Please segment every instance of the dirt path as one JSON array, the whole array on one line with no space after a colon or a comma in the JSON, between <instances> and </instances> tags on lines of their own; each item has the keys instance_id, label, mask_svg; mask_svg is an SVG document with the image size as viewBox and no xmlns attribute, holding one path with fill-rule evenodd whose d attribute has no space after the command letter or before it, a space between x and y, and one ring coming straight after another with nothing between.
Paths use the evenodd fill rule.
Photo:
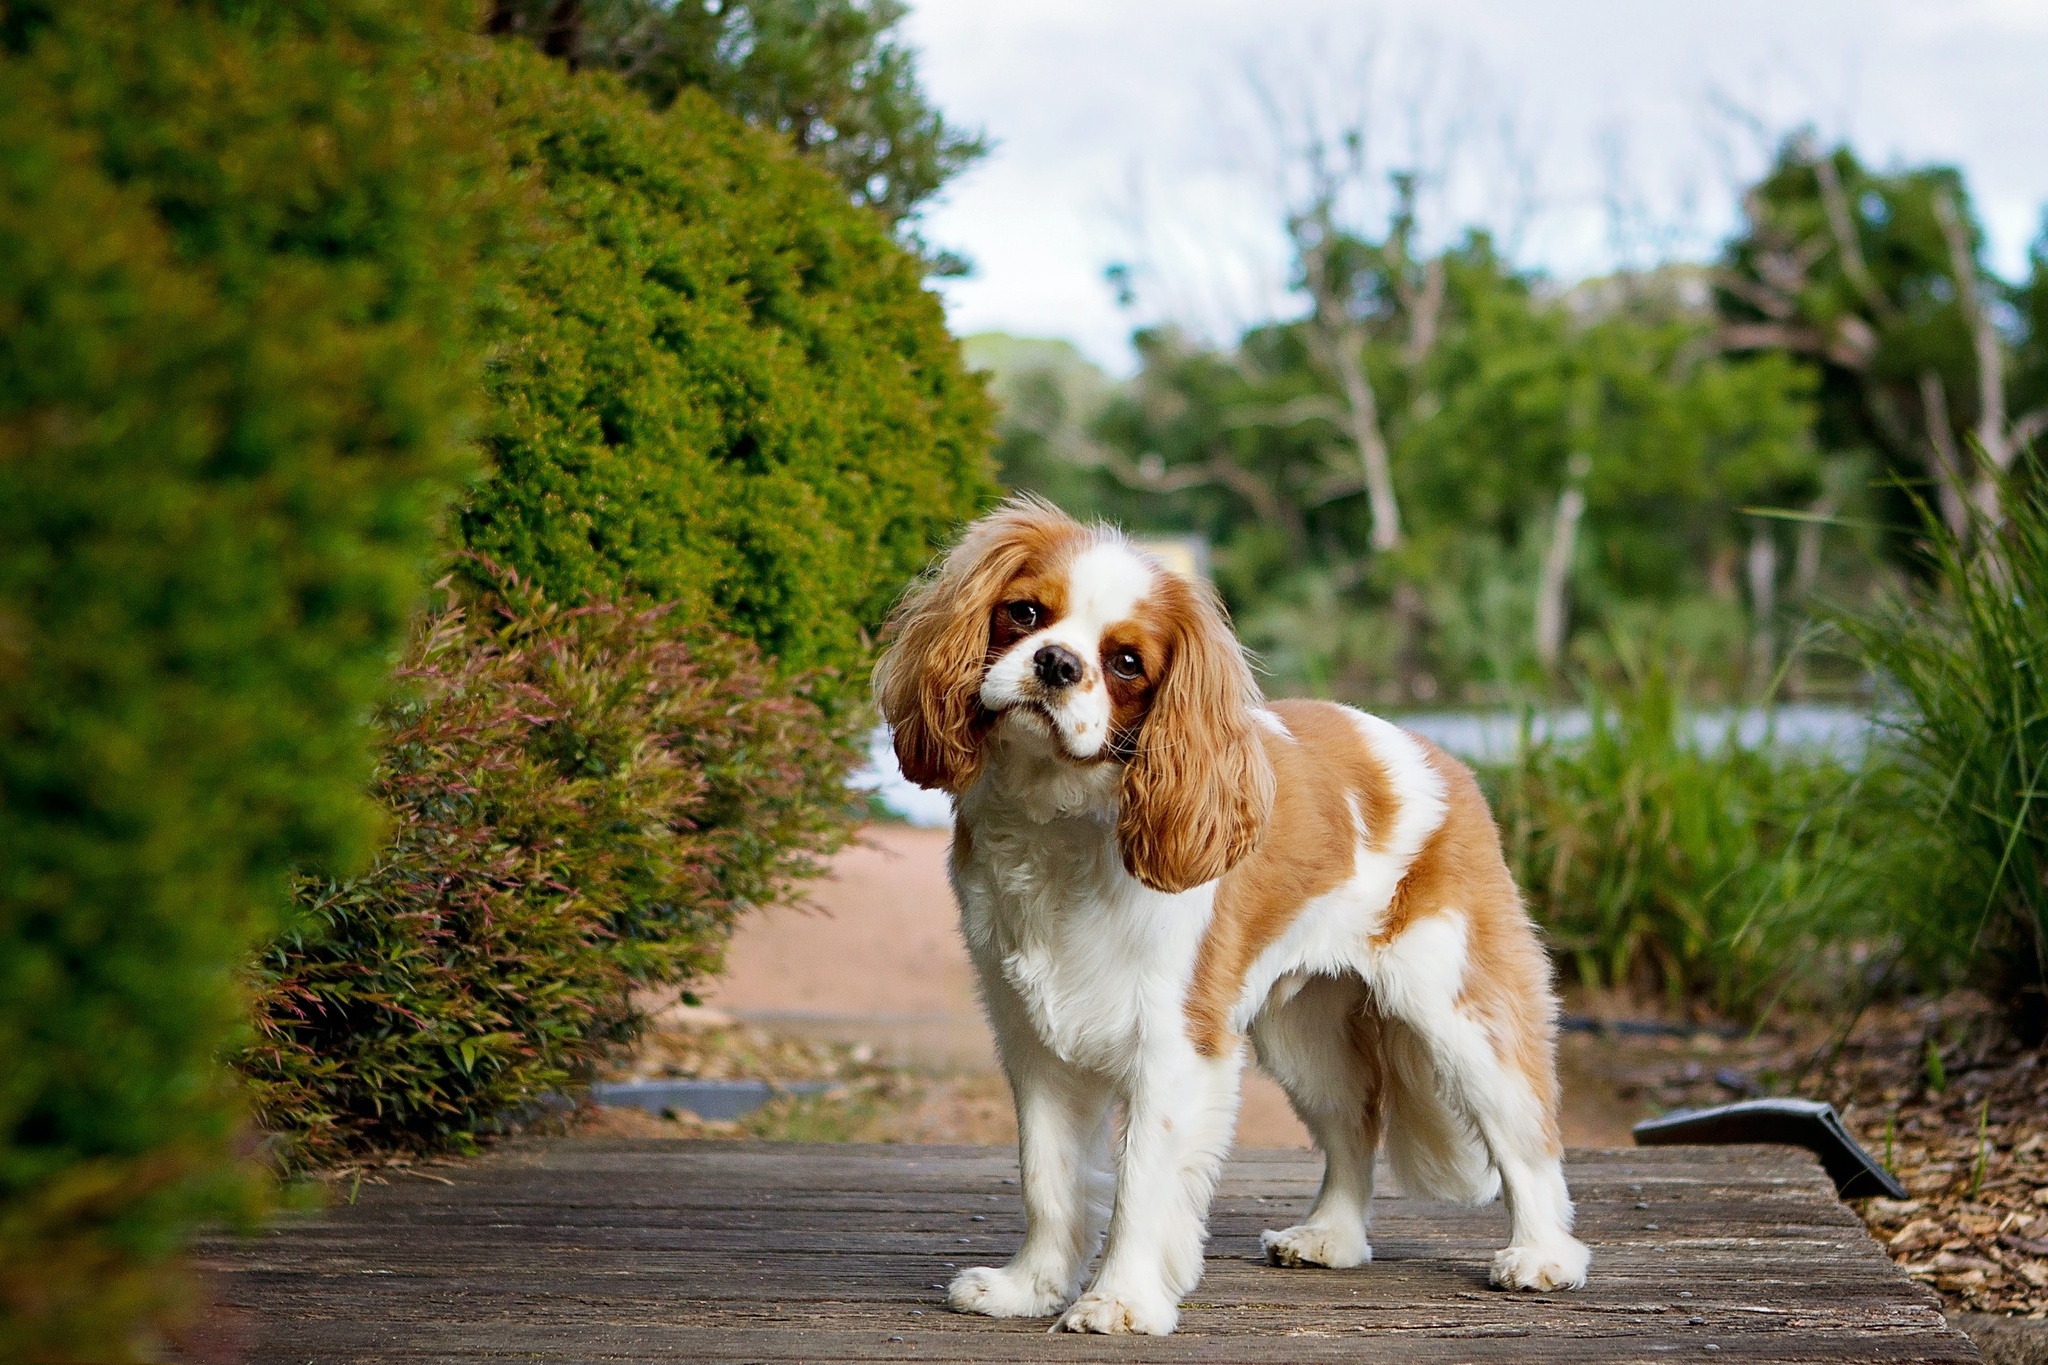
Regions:
<instances>
[{"instance_id":1,"label":"dirt path","mask_svg":"<svg viewBox=\"0 0 2048 1365\"><path fill-rule=\"evenodd\" d=\"M931 1121L963 1141L1007 1141L1010 1117L1001 1103L992 1044L977 1001L972 968L961 943L944 863L949 831L876 824L835 860L830 876L812 886L810 910L774 909L747 919L730 947L727 974L703 994L707 1005L772 1033L869 1044L883 1054L951 1079L935 1088L933 1102L950 1110ZM1616 1096L1582 1039L1565 1039L1562 1053L1569 1146L1627 1146L1629 1125L1641 1108ZM1236 1141L1248 1147L1307 1147L1308 1136L1272 1080L1255 1071L1248 1076Z\"/></svg>"}]
</instances>

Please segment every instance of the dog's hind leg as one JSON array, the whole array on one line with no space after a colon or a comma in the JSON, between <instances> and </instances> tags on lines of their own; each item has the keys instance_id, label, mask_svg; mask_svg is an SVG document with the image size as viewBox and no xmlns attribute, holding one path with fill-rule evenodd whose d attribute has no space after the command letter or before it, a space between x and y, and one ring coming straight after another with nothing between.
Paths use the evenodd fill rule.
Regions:
<instances>
[{"instance_id":1,"label":"dog's hind leg","mask_svg":"<svg viewBox=\"0 0 2048 1365\"><path fill-rule=\"evenodd\" d=\"M1466 916L1452 909L1417 920L1378 953L1370 975L1381 1008L1412 1030L1435 1072L1436 1092L1461 1111L1476 1131L1499 1176L1510 1218L1510 1245L1496 1255L1490 1277L1504 1288L1547 1290L1584 1286L1590 1258L1587 1248L1572 1236L1573 1209L1562 1170L1546 983L1535 966L1504 972L1499 952L1484 958L1467 957ZM1513 953L1515 963L1542 961L1530 936L1527 953ZM1388 1122L1396 1128L1403 1123L1398 1096ZM1467 1164L1446 1153L1446 1170ZM1498 975L1479 979L1490 963Z\"/></svg>"},{"instance_id":2,"label":"dog's hind leg","mask_svg":"<svg viewBox=\"0 0 2048 1365\"><path fill-rule=\"evenodd\" d=\"M1381 1131L1383 1095L1375 1034L1381 1023L1370 1011L1363 982L1354 977L1313 976L1282 978L1250 1032L1260 1063L1279 1083L1325 1157L1325 1173L1310 1215L1300 1225L1261 1234L1268 1260L1277 1265L1346 1268L1370 1261L1369 1230L1375 1155Z\"/></svg>"}]
</instances>

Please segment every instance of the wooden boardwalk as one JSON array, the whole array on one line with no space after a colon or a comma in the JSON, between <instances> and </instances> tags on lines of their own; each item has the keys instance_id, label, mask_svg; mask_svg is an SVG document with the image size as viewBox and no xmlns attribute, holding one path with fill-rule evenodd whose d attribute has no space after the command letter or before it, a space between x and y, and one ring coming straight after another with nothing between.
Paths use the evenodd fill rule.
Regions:
<instances>
[{"instance_id":1,"label":"wooden boardwalk","mask_svg":"<svg viewBox=\"0 0 2048 1365\"><path fill-rule=\"evenodd\" d=\"M1977 1361L1975 1348L1945 1325L1932 1296L1896 1272L1804 1152L1780 1148L1666 1149L1575 1153L1568 1168L1595 1265L1586 1291L1538 1297L1490 1290L1484 1272L1506 1224L1500 1206L1468 1211L1394 1197L1378 1205L1374 1264L1347 1272L1272 1269L1256 1259L1260 1229L1292 1223L1312 1197L1320 1167L1304 1153L1245 1153L1228 1167L1215 1208L1206 1277L1186 1306L1181 1334L1165 1339L1050 1337L1044 1321L992 1321L948 1312L940 1287L956 1266L1001 1262L1019 1241L1023 1222L1011 1152L980 1148L571 1141L517 1143L480 1162L362 1189L356 1204L289 1220L252 1242L213 1241L201 1253L249 1361L1100 1361Z\"/></svg>"}]
</instances>

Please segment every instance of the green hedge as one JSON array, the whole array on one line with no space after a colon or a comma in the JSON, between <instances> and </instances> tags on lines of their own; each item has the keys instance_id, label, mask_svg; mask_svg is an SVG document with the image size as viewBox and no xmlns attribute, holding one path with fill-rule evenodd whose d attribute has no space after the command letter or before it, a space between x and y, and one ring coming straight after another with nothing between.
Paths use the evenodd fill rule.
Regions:
<instances>
[{"instance_id":1,"label":"green hedge","mask_svg":"<svg viewBox=\"0 0 2048 1365\"><path fill-rule=\"evenodd\" d=\"M114 1358L141 1353L177 1304L165 1264L193 1219L249 1207L257 1188L229 1156L240 1109L215 1059L237 1046L297 1161L382 1145L461 1145L504 1104L573 1073L623 1022L627 986L707 968L733 912L766 898L830 838L870 630L937 541L988 494L985 399L960 362L916 262L822 175L697 99L657 116L621 87L467 36L464 6L411 0L0 0L0 1056L0 1356ZM369 875L347 875L377 833L363 723L380 699L445 504L473 468L477 415L497 472L471 491L454 540L492 553L564 602L598 602L557 640L529 602L504 619L576 655L597 631L641 684L687 622L689 668L717 681L687 724L556 695L508 663L503 634L474 635L390 718L375 783L398 835ZM265 956L260 1036L238 1035L247 950L274 931L297 869L311 910ZM583 882L572 914L558 887L494 882L485 825L547 866ZM445 855L468 881L440 899L403 874L424 859L423 828L471 841ZM522 256L483 251L512 211L537 220ZM508 895L525 919L467 937L477 906ZM559 708L508 717L507 682ZM577 738L635 735L654 746L602 753ZM490 259L490 322L478 331L480 263ZM669 785L623 770L667 754ZM603 602L668 602L665 615Z\"/></svg>"},{"instance_id":2,"label":"green hedge","mask_svg":"<svg viewBox=\"0 0 2048 1365\"><path fill-rule=\"evenodd\" d=\"M890 241L885 225L773 140L692 97L661 115L607 76L582 76L513 44L442 66L486 110L535 216L524 254L501 278L490 372L492 476L473 491L460 523L475 608L434 618L404 670L416 694L386 716L375 792L396 835L369 874L302 882L303 917L262 956L258 1042L239 1057L287 1165L332 1163L383 1150L464 1150L520 1106L571 1083L632 1027L631 989L714 971L735 915L775 898L844 832L869 638L904 580L986 495L986 398L961 363L914 257Z\"/></svg>"},{"instance_id":3,"label":"green hedge","mask_svg":"<svg viewBox=\"0 0 2048 1365\"><path fill-rule=\"evenodd\" d=\"M257 1189L231 1158L240 1109L215 1059L243 1014L234 976L285 901L293 865L344 862L367 851L375 828L361 720L383 690L445 501L473 465L462 422L475 411L470 325L475 192L490 167L463 143L473 122L417 80L443 7L414 0L190 1L66 0L61 4L0 3L0 1251L0 1359L116 1359L141 1353L178 1298L164 1265L193 1218L245 1206Z\"/></svg>"},{"instance_id":4,"label":"green hedge","mask_svg":"<svg viewBox=\"0 0 2048 1365\"><path fill-rule=\"evenodd\" d=\"M411 695L383 713L375 795L389 812L394 837L365 876L304 881L300 923L262 954L257 1040L239 1059L288 1166L330 1164L374 1150L469 1150L507 1114L568 1086L633 1025L631 991L714 971L734 915L771 898L845 835L851 803L839 779L839 736L802 693L765 671L753 646L681 621L669 610L602 602L566 611L513 577L490 573L498 587L467 602L455 597L423 622L402 673Z\"/></svg>"},{"instance_id":5,"label":"green hedge","mask_svg":"<svg viewBox=\"0 0 2048 1365\"><path fill-rule=\"evenodd\" d=\"M901 587L953 528L991 496L987 398L965 369L917 258L893 244L879 216L848 204L841 188L768 135L749 130L692 92L661 115L607 75L571 75L520 44L508 44L474 74L482 95L494 103L511 162L530 176L546 234L523 270L490 381L501 421L490 442L498 474L471 501L461 523L468 547L519 571L562 600L627 591L674 603L686 620L724 620L792 671L836 670L824 699L863 697L867 641Z\"/></svg>"}]
</instances>

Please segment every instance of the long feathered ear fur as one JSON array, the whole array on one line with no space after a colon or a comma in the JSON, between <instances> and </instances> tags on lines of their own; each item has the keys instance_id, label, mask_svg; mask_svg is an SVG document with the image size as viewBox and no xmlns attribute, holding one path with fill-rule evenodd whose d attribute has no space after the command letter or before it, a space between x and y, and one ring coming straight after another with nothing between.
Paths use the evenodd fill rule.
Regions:
<instances>
[{"instance_id":1,"label":"long feathered ear fur","mask_svg":"<svg viewBox=\"0 0 2048 1365\"><path fill-rule=\"evenodd\" d=\"M934 571L905 591L885 631L889 643L876 666L873 682L880 711L892 727L895 750L904 775L919 786L960 794L975 782L983 762L982 742L990 720L979 699L989 646L991 618L1006 586L1034 558L1043 563L1062 545L1086 536L1082 527L1050 504L1028 496L1014 498L972 525Z\"/></svg>"},{"instance_id":2,"label":"long feathered ear fur","mask_svg":"<svg viewBox=\"0 0 2048 1365\"><path fill-rule=\"evenodd\" d=\"M1240 647L1211 592L1162 573L1157 601L1170 619L1171 655L1122 778L1118 834L1127 871L1150 888L1174 894L1219 878L1256 847L1271 816L1276 780L1251 714L1263 701Z\"/></svg>"}]
</instances>

